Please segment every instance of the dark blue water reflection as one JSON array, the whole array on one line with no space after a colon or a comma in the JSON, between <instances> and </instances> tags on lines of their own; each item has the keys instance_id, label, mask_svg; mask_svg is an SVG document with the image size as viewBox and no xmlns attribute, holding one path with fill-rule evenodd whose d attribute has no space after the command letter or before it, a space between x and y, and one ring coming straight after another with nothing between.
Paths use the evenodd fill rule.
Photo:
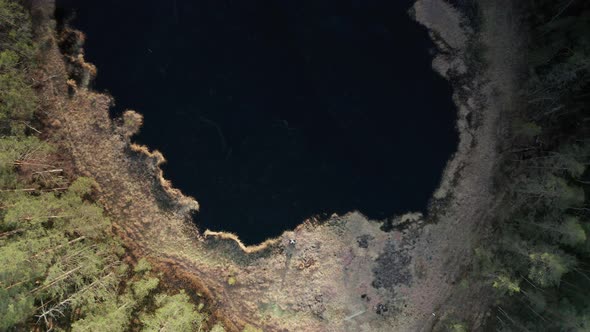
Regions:
<instances>
[{"instance_id":1,"label":"dark blue water reflection","mask_svg":"<svg viewBox=\"0 0 590 332\"><path fill-rule=\"evenodd\" d=\"M319 213L342 213L357 209L372 218L382 219L409 210L423 210L438 183L443 167L457 144L450 86L431 71L430 43L426 31L408 18L409 0L258 0L246 1L224 0L63 0L57 2L62 9L78 13L73 24L87 33L86 56L100 68L95 88L113 93L117 103L115 114L132 107L145 115L145 126L136 140L162 151L170 163L164 166L165 174L175 185L199 201L203 210L194 219L200 227L235 232L247 243L255 243L293 227L306 218Z\"/></svg>"}]
</instances>

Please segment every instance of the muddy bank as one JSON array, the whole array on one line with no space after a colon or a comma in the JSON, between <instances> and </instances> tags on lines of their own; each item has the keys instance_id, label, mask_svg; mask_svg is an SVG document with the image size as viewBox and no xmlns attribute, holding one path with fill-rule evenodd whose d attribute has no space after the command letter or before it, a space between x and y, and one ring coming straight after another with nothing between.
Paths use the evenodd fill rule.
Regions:
<instances>
[{"instance_id":1,"label":"muddy bank","mask_svg":"<svg viewBox=\"0 0 590 332\"><path fill-rule=\"evenodd\" d=\"M444 1L425 0L416 2L415 13L416 20L430 29L432 37L440 49L433 62L433 68L452 82L455 91L453 97L458 107L457 125L460 133L460 141L457 154L449 161L440 187L433 197L431 222L421 232L413 254L416 266L426 270L425 277L415 284L411 302L415 305L422 318L411 329L421 330L442 329L451 319L467 321L470 329L476 329L484 319L489 304L486 295L489 290L481 285L469 285L465 290L459 286L472 262L474 250L487 232L499 198L495 196L494 183L510 127L510 116L518 109L517 86L523 62L523 44L517 2L509 0L476 2L478 7L460 2L458 7L452 7Z\"/></svg>"}]
</instances>

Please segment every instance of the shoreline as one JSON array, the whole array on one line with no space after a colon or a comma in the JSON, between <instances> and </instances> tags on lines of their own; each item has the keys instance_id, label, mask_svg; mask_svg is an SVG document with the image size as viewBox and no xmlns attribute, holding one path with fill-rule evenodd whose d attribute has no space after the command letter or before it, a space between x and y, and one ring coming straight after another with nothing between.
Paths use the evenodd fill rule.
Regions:
<instances>
[{"instance_id":1,"label":"shoreline","mask_svg":"<svg viewBox=\"0 0 590 332\"><path fill-rule=\"evenodd\" d=\"M516 32L520 29L515 3L509 0L479 2L480 22L475 26L470 27L462 22L460 14L441 0L418 0L417 5L423 12L418 11L418 20L429 29L442 51L433 62L433 68L449 79L455 88L453 96L458 108L458 126L461 136L457 154L449 163L434 202L442 200L446 205L433 216L434 223L426 226L421 235L414 258L424 261L423 257L438 256L442 259L429 261L430 276L424 279L417 294L438 294L439 303L428 303L417 297L415 303L421 303L420 311L437 314L424 318L426 322L412 326L417 330L432 330L446 320L460 318L473 324L470 328L475 328L485 320L484 313L487 309L485 290L478 285L472 285L472 294L458 294L453 291L463 279L463 271L469 267L479 240L483 238L498 200L494 193L494 181L503 157L500 152L510 129L506 118L517 107L516 86L518 82L517 73L522 61L522 55L508 50L518 49L523 42ZM446 20L439 16L442 11L453 17ZM452 21L457 23L449 27L447 21ZM445 251L445 254L437 254L434 250ZM462 31L467 38L461 37Z\"/></svg>"},{"instance_id":2,"label":"shoreline","mask_svg":"<svg viewBox=\"0 0 590 332\"><path fill-rule=\"evenodd\" d=\"M485 224L486 214L493 207L492 180L499 157L497 153L497 133L503 131L500 115L511 102L511 96L503 96L507 100L495 100L495 84L510 90L504 75L492 72L503 66L503 55L488 53L490 65L482 74L469 62L469 38L486 38L492 49L501 49L501 43L493 38L493 24L483 22L482 30L469 37L460 14L442 0L418 0L415 6L416 19L429 28L440 50L432 68L451 80L458 109L457 127L460 133L458 152L448 162L432 204L437 206L427 218L437 223L427 223L421 217L409 215L407 228L382 232L381 223L369 220L355 212L321 221L309 220L258 246L244 246L238 238L227 233L201 232L193 224L189 213L199 207L193 198L185 196L164 178L160 165L165 160L159 152L133 144L129 138L133 133L109 117L110 97L87 90L87 78L72 83L71 78L83 71L81 77L92 76L91 68L83 59L83 50L65 57L58 50L56 39L48 51L45 67L49 83L42 87L48 119L58 119L59 125L47 124L52 140L71 158L77 173L94 177L101 187L101 201L113 219L118 234L137 257L146 256L171 276L207 295L216 315L222 318L229 331L237 331L246 324L260 326L267 330L304 330L308 331L345 330L365 331L384 330L424 330L435 325L443 317L441 304L448 299L481 233L479 226ZM499 15L493 4L488 3L483 16L496 20ZM38 0L44 13L52 2ZM297 247L289 245L289 238L297 238ZM466 86L456 87L458 81L470 82Z\"/></svg>"}]
</instances>

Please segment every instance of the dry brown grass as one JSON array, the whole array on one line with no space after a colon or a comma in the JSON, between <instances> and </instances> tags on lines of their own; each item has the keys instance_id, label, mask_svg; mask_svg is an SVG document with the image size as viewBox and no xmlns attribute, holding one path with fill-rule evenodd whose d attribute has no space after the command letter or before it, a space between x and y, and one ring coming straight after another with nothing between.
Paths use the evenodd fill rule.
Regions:
<instances>
[{"instance_id":1,"label":"dry brown grass","mask_svg":"<svg viewBox=\"0 0 590 332\"><path fill-rule=\"evenodd\" d=\"M227 232L218 232L207 230L204 231L203 234L205 238L212 238L218 241L230 241L236 243L240 249L242 251L247 254L251 254L263 251L269 248L270 246L278 244L281 241L280 238L273 239L269 239L257 245L245 246L236 234L231 233Z\"/></svg>"}]
</instances>

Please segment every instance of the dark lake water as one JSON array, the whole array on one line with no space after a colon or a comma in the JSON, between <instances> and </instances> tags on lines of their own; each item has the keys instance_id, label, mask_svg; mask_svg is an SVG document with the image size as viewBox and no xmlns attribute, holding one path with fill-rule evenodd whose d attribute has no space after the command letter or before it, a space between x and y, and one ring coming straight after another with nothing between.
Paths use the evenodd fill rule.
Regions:
<instances>
[{"instance_id":1,"label":"dark lake water","mask_svg":"<svg viewBox=\"0 0 590 332\"><path fill-rule=\"evenodd\" d=\"M98 76L94 87L100 91L109 91L116 99L115 116L128 107L145 115L145 125L135 140L163 152L169 162L164 167L165 176L177 187L200 202L201 209L194 221L202 228L235 232L248 244L256 243L294 227L308 217L359 210L370 218L383 219L411 210L424 211L431 195L438 184L444 165L456 148L455 112L449 84L431 70L431 43L425 30L406 15L413 1L406 0L99 0L58 0L59 15L77 15L71 24L87 33L86 58L98 66Z\"/></svg>"}]
</instances>

